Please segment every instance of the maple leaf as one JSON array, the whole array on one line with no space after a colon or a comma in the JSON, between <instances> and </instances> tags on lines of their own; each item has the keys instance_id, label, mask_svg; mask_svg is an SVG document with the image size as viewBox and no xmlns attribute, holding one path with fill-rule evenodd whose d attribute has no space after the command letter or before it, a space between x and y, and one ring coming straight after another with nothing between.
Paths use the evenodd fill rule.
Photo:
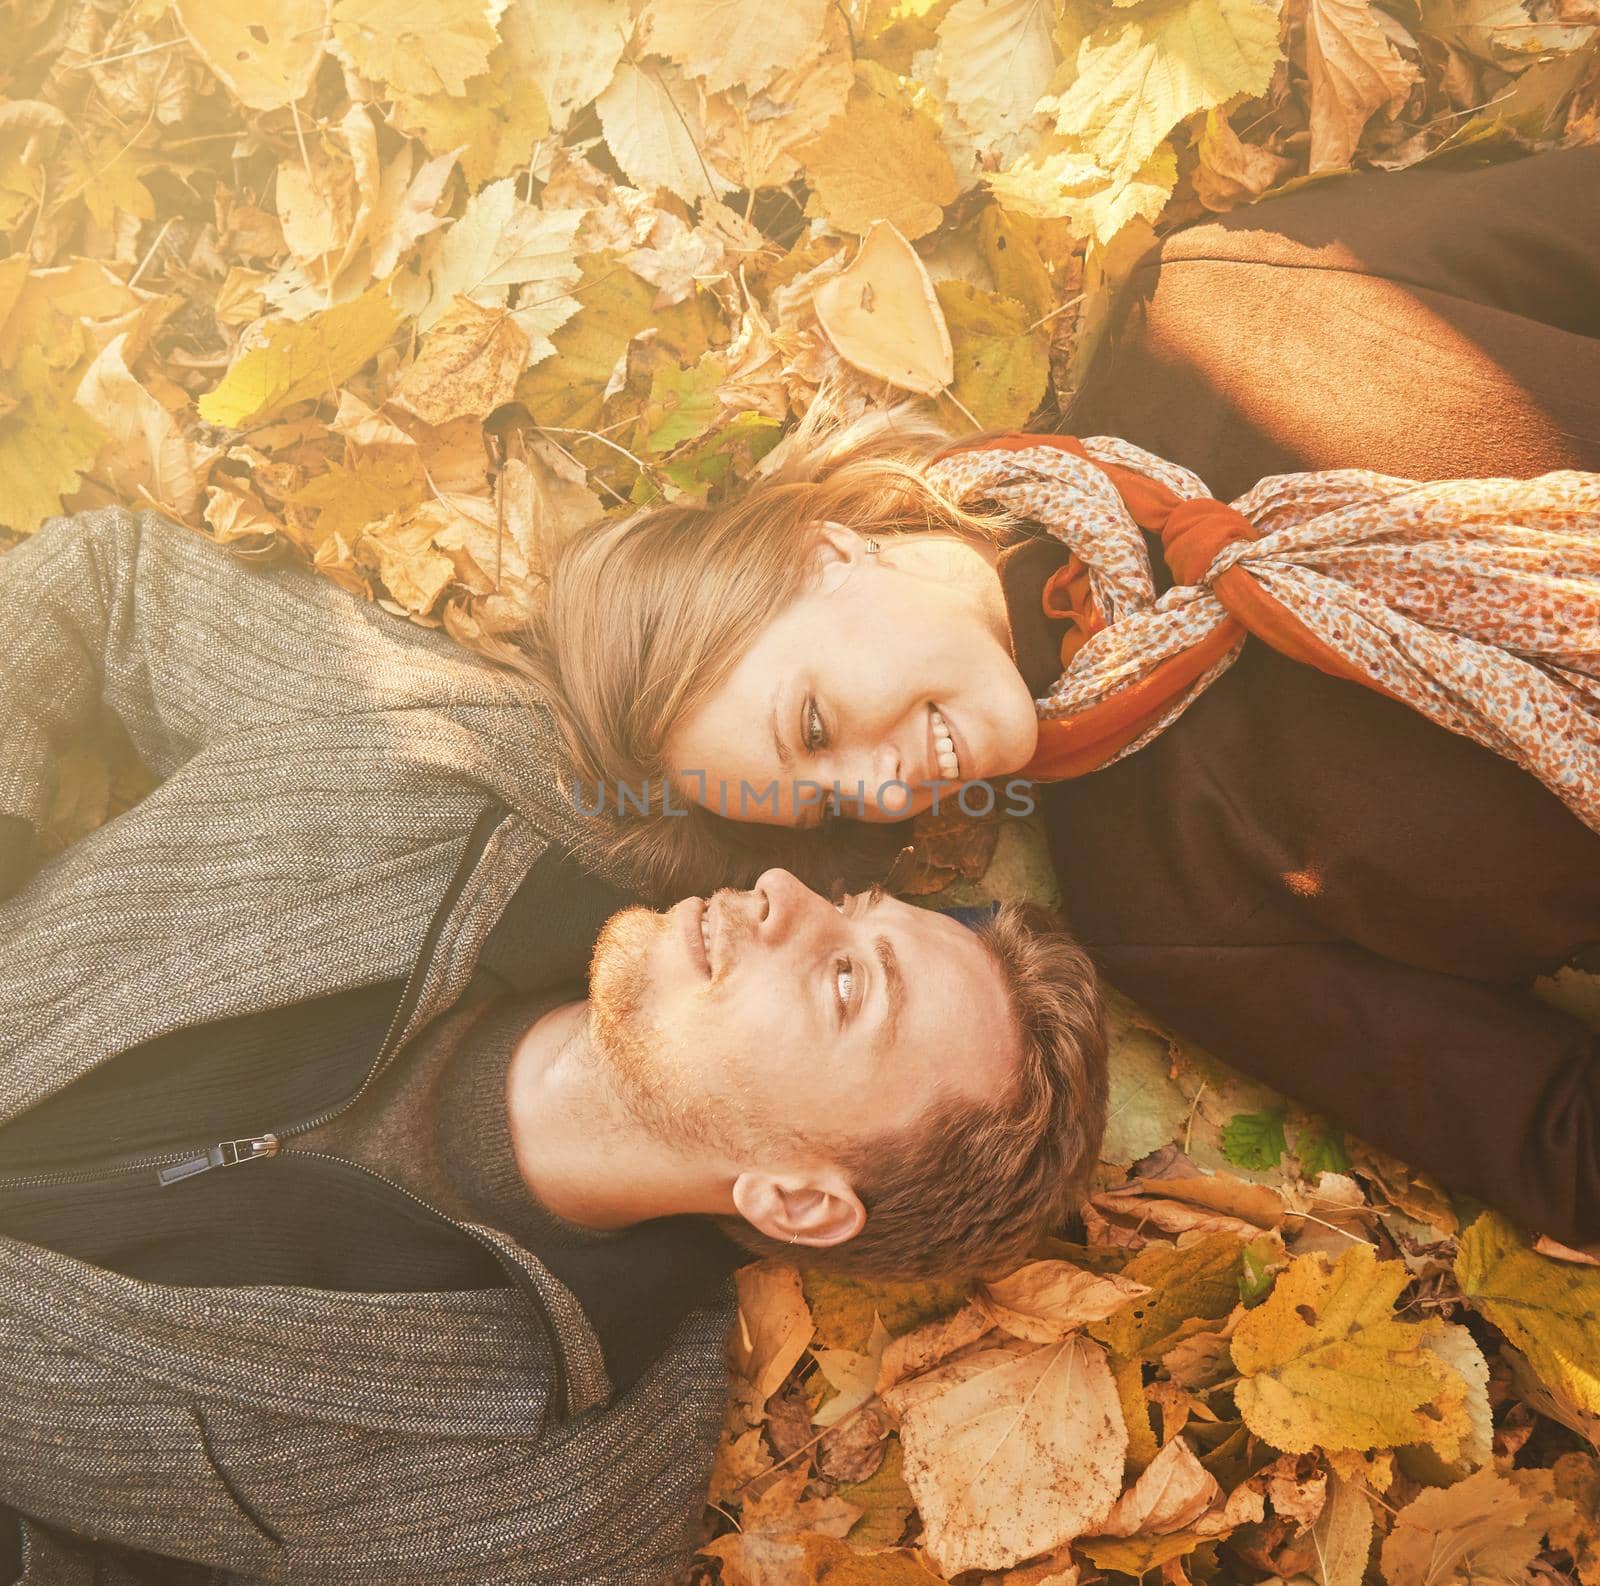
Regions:
<instances>
[{"instance_id":1,"label":"maple leaf","mask_svg":"<svg viewBox=\"0 0 1600 1586\"><path fill-rule=\"evenodd\" d=\"M1297 1258L1279 1277L1268 1300L1241 1319L1232 1336L1231 1353L1243 1379L1234 1394L1247 1427L1274 1447L1294 1453L1320 1446L1361 1450L1411 1442L1434 1443L1446 1458L1454 1458L1468 1429L1463 1379L1425 1345L1438 1326L1399 1321L1393 1314L1393 1303L1410 1277L1402 1262L1377 1263L1370 1245L1358 1244L1334 1263L1315 1255Z\"/></svg>"}]
</instances>

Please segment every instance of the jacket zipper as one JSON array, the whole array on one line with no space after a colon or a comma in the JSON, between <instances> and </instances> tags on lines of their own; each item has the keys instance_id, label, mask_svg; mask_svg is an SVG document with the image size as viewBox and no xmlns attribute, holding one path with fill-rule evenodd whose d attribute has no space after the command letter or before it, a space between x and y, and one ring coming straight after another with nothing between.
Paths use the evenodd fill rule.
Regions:
<instances>
[{"instance_id":1,"label":"jacket zipper","mask_svg":"<svg viewBox=\"0 0 1600 1586\"><path fill-rule=\"evenodd\" d=\"M109 1161L97 1169L0 1179L0 1188L43 1187L90 1181L157 1168L157 1178L164 1187L210 1170L278 1155L285 1140L323 1125L341 1115L364 1095L392 1054L399 1035L414 1010L422 978L429 967L444 924L506 811L498 802L481 813L469 834L468 844L445 895L432 918L380 1047L359 1088L341 1103L276 1132L215 1143L199 1151L173 1153L126 1162ZM451 1218L400 1184L365 1166L323 1152L307 1151L299 1155L334 1162L367 1174L487 1248L529 1301L547 1341L555 1373L554 1402L570 1409L568 1376L560 1340L543 1299L526 1271L509 1267L499 1251L467 1225Z\"/></svg>"},{"instance_id":2,"label":"jacket zipper","mask_svg":"<svg viewBox=\"0 0 1600 1586\"><path fill-rule=\"evenodd\" d=\"M401 996L380 1047L359 1088L343 1101L313 1117L261 1135L128 1160L110 1159L93 1168L0 1179L0 1189L61 1186L156 1169L159 1183L166 1186L217 1168L274 1156L286 1138L316 1128L340 1115L362 1097L391 1055L398 1035L414 1009L421 981L431 961L444 925L491 835L506 813L503 805L494 802L480 814L470 831L466 850L432 919L402 989Z\"/></svg>"}]
</instances>

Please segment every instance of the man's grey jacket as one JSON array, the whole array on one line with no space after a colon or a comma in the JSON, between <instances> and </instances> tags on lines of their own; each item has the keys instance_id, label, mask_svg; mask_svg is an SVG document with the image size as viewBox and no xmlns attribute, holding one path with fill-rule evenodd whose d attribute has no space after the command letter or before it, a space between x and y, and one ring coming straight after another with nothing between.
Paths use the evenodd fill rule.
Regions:
<instances>
[{"instance_id":1,"label":"man's grey jacket","mask_svg":"<svg viewBox=\"0 0 1600 1586\"><path fill-rule=\"evenodd\" d=\"M417 973L398 1046L462 993L489 928L550 843L602 864L562 790L549 720L514 678L292 566L256 571L159 516L109 509L53 521L0 560L0 818L0 874L22 883L0 902L0 1124L20 1115L130 1046L176 1030ZM360 1583L646 1583L678 1565L692 1542L722 1406L725 1302L692 1314L636 1386L613 1397L595 1336L574 1298L532 1254L495 1229L474 1229L519 1281L451 1292L366 1294L287 1286L193 1287L140 1282L40 1246L0 1237L0 1503L23 1513L25 1586L149 1580L124 1547L195 1560L204 1579ZM104 707L116 713L160 784L141 803L31 873L21 850L52 804L60 749Z\"/></svg>"}]
</instances>

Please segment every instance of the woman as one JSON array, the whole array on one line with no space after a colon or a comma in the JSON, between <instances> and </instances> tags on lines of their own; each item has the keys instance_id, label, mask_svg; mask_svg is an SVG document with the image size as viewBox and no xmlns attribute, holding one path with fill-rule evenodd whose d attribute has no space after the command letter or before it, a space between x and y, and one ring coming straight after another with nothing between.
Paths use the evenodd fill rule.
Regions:
<instances>
[{"instance_id":1,"label":"woman","mask_svg":"<svg viewBox=\"0 0 1600 1586\"><path fill-rule=\"evenodd\" d=\"M776 851L838 866L840 831L905 840L892 821L968 778L1037 777L1068 918L1109 978L1191 1038L1449 1182L1562 1240L1600 1239L1600 1046L1580 1024L1533 999L1526 987L1600 941L1600 479L1582 475L1428 488L1369 474L1265 482L1234 510L1210 503L1193 475L1119 443L1090 443L1091 460L1060 438L1020 437L939 458L948 438L894 415L828 434L820 417L792 440L778 469L721 510L661 509L584 535L563 556L535 642L547 676L564 685L563 729L593 797L633 788L635 804L609 808L613 841L664 886ZM840 819L826 819L807 783L834 790ZM648 780L654 816L637 812Z\"/></svg>"}]
</instances>

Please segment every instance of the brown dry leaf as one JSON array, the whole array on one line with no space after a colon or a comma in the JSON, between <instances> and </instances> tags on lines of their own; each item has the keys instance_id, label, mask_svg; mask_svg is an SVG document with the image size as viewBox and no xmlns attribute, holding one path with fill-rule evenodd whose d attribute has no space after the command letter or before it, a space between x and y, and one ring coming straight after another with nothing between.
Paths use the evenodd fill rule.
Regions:
<instances>
[{"instance_id":1,"label":"brown dry leaf","mask_svg":"<svg viewBox=\"0 0 1600 1586\"><path fill-rule=\"evenodd\" d=\"M1380 24L1380 13L1365 0L1305 0L1306 67L1310 85L1310 174L1347 167L1370 117L1381 109L1398 107L1419 77L1418 69L1400 55Z\"/></svg>"},{"instance_id":2,"label":"brown dry leaf","mask_svg":"<svg viewBox=\"0 0 1600 1586\"><path fill-rule=\"evenodd\" d=\"M941 1586L940 1578L930 1572L914 1553L903 1550L873 1554L869 1559L861 1559L846 1543L821 1535L777 1536L735 1533L717 1538L702 1551L720 1561L722 1586L856 1586Z\"/></svg>"},{"instance_id":3,"label":"brown dry leaf","mask_svg":"<svg viewBox=\"0 0 1600 1586\"><path fill-rule=\"evenodd\" d=\"M864 1406L834 1424L816 1445L815 1462L819 1472L830 1480L845 1484L859 1484L868 1481L882 1465L889 1449L887 1419L874 1406Z\"/></svg>"},{"instance_id":4,"label":"brown dry leaf","mask_svg":"<svg viewBox=\"0 0 1600 1586\"><path fill-rule=\"evenodd\" d=\"M1538 1554L1545 1531L1564 1517L1550 1499L1519 1490L1517 1485L1491 1470L1483 1470L1450 1488L1426 1490L1400 1510L1380 1552L1386 1586L1453 1586L1457 1583L1490 1581L1510 1586L1533 1580L1529 1568Z\"/></svg>"},{"instance_id":5,"label":"brown dry leaf","mask_svg":"<svg viewBox=\"0 0 1600 1586\"><path fill-rule=\"evenodd\" d=\"M468 415L481 418L511 399L528 357L529 341L511 314L505 309L483 307L466 296L457 296L425 337L415 360L404 369L390 396L391 403L434 426Z\"/></svg>"},{"instance_id":6,"label":"brown dry leaf","mask_svg":"<svg viewBox=\"0 0 1600 1586\"><path fill-rule=\"evenodd\" d=\"M890 1342L882 1355L876 1387L880 1394L907 1378L918 1376L983 1338L994 1329L994 1319L988 1307L981 1300L972 1300L952 1315L926 1324Z\"/></svg>"},{"instance_id":7,"label":"brown dry leaf","mask_svg":"<svg viewBox=\"0 0 1600 1586\"><path fill-rule=\"evenodd\" d=\"M906 389L931 394L950 384L954 371L952 346L944 315L925 267L908 241L892 223L883 220L872 224L854 261L815 290L814 302L817 318L840 355L862 371Z\"/></svg>"},{"instance_id":8,"label":"brown dry leaf","mask_svg":"<svg viewBox=\"0 0 1600 1586\"><path fill-rule=\"evenodd\" d=\"M105 431L106 439L95 465L96 472L120 497L147 502L179 519L191 518L199 498L202 476L218 449L198 447L185 436L173 416L133 375L124 359L127 337L125 332L113 338L86 369L75 394L76 404Z\"/></svg>"},{"instance_id":9,"label":"brown dry leaf","mask_svg":"<svg viewBox=\"0 0 1600 1586\"><path fill-rule=\"evenodd\" d=\"M884 1401L899 1419L906 1480L916 1498L930 1557L946 1575L968 1568L1004 1568L1095 1529L1111 1511L1119 1491L1127 1434L1104 1350L1078 1334L1055 1345L1031 1346L1019 1341L979 1352L889 1390Z\"/></svg>"},{"instance_id":10,"label":"brown dry leaf","mask_svg":"<svg viewBox=\"0 0 1600 1586\"><path fill-rule=\"evenodd\" d=\"M746 1534L788 1534L804 1532L841 1537L849 1531L862 1512L860 1508L837 1496L808 1497L804 1494L811 1475L804 1464L784 1473L760 1494L743 1503L741 1527Z\"/></svg>"},{"instance_id":11,"label":"brown dry leaf","mask_svg":"<svg viewBox=\"0 0 1600 1586\"><path fill-rule=\"evenodd\" d=\"M1120 1537L1163 1535L1192 1526L1224 1497L1220 1485L1200 1464L1192 1449L1180 1436L1169 1440L1130 1489L1124 1492L1104 1522L1097 1529L1098 1535Z\"/></svg>"},{"instance_id":12,"label":"brown dry leaf","mask_svg":"<svg viewBox=\"0 0 1600 1586\"><path fill-rule=\"evenodd\" d=\"M1013 1336L1039 1343L1056 1341L1089 1322L1101 1321L1149 1290L1146 1286L1118 1274L1090 1272L1063 1260L1031 1262L985 1287L982 1295L995 1322Z\"/></svg>"},{"instance_id":13,"label":"brown dry leaf","mask_svg":"<svg viewBox=\"0 0 1600 1586\"><path fill-rule=\"evenodd\" d=\"M1591 1454L1565 1453L1551 1466L1555 1499L1568 1505L1568 1512L1551 1524L1548 1538L1550 1546L1564 1550L1571 1556L1579 1580L1586 1586L1600 1586L1600 1460Z\"/></svg>"},{"instance_id":14,"label":"brown dry leaf","mask_svg":"<svg viewBox=\"0 0 1600 1586\"><path fill-rule=\"evenodd\" d=\"M736 1276L738 1313L730 1343L733 1368L752 1383L759 1398L764 1400L774 1393L806 1350L815 1328L798 1272L793 1267L769 1261L741 1268Z\"/></svg>"}]
</instances>

